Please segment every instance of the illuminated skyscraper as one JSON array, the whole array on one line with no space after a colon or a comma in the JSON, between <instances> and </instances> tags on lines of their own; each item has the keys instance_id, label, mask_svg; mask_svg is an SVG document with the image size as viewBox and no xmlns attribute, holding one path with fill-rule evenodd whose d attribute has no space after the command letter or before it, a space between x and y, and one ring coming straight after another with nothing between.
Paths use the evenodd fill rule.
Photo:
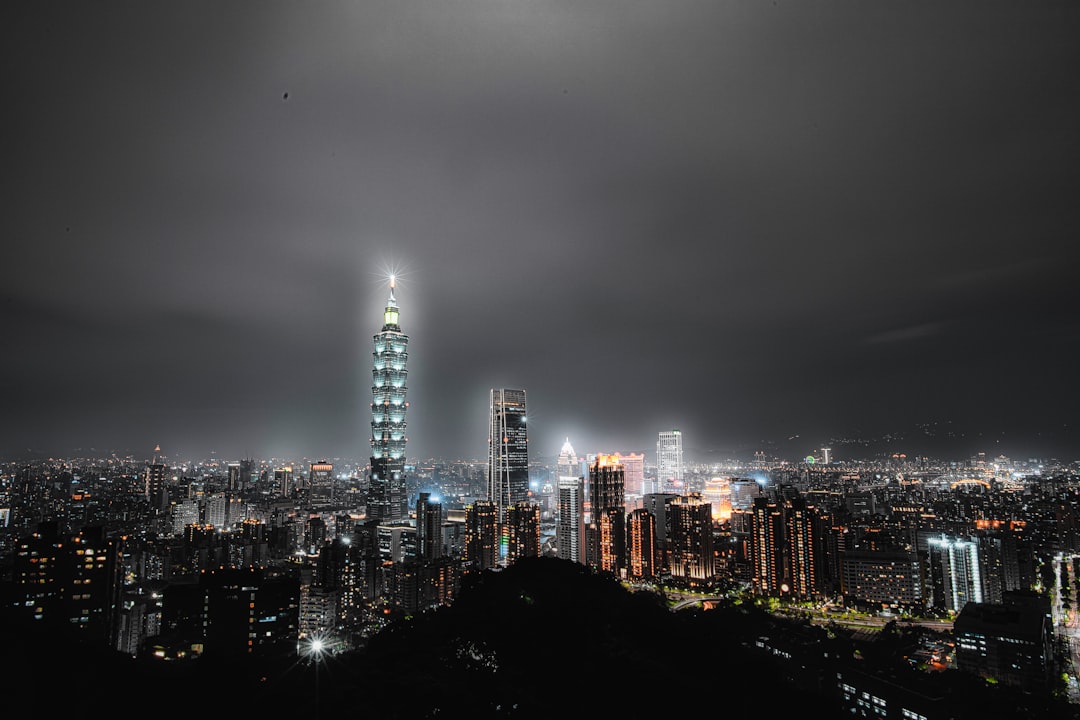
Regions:
<instances>
[{"instance_id":1,"label":"illuminated skyscraper","mask_svg":"<svg viewBox=\"0 0 1080 720\"><path fill-rule=\"evenodd\" d=\"M683 450L681 431L677 429L659 432L657 446L657 480L662 492L681 492L684 477Z\"/></svg>"},{"instance_id":2,"label":"illuminated skyscraper","mask_svg":"<svg viewBox=\"0 0 1080 720\"><path fill-rule=\"evenodd\" d=\"M489 412L489 449L487 474L488 499L496 505L498 522L505 522L506 507L527 501L529 492L527 431L526 424L526 392L520 389L492 389L490 393Z\"/></svg>"},{"instance_id":3,"label":"illuminated skyscraper","mask_svg":"<svg viewBox=\"0 0 1080 720\"><path fill-rule=\"evenodd\" d=\"M419 496L416 506L417 550L420 560L428 562L438 559L444 555L443 548L442 527L444 516L442 503L433 502L429 493L423 492Z\"/></svg>"},{"instance_id":4,"label":"illuminated skyscraper","mask_svg":"<svg viewBox=\"0 0 1080 720\"><path fill-rule=\"evenodd\" d=\"M752 538L753 588L756 593L776 597L808 599L818 593L822 584L820 564L823 544L828 541L825 528L828 519L800 496L783 499L772 499L761 495L752 500Z\"/></svg>"},{"instance_id":5,"label":"illuminated skyscraper","mask_svg":"<svg viewBox=\"0 0 1080 720\"><path fill-rule=\"evenodd\" d=\"M167 466L163 463L156 462L156 457L154 463L147 463L144 476L145 495L153 506L160 509L169 507Z\"/></svg>"},{"instance_id":6,"label":"illuminated skyscraper","mask_svg":"<svg viewBox=\"0 0 1080 720\"><path fill-rule=\"evenodd\" d=\"M505 563L509 565L525 557L539 557L541 553L540 524L540 507L534 503L524 502L508 506L506 510L505 533L507 540L506 556Z\"/></svg>"},{"instance_id":7,"label":"illuminated skyscraper","mask_svg":"<svg viewBox=\"0 0 1080 720\"><path fill-rule=\"evenodd\" d=\"M671 515L671 562L670 571L672 580L692 586L707 585L714 579L715 565L713 546L711 505L697 493L677 497L668 505L668 511Z\"/></svg>"},{"instance_id":8,"label":"illuminated skyscraper","mask_svg":"<svg viewBox=\"0 0 1080 720\"><path fill-rule=\"evenodd\" d=\"M308 502L311 507L331 504L334 496L334 465L325 460L318 462L314 462L309 465L309 472L307 484L308 492Z\"/></svg>"},{"instance_id":9,"label":"illuminated skyscraper","mask_svg":"<svg viewBox=\"0 0 1080 720\"><path fill-rule=\"evenodd\" d=\"M274 470L274 489L277 494L286 497L291 497L294 488L293 471L291 467L287 466Z\"/></svg>"},{"instance_id":10,"label":"illuminated skyscraper","mask_svg":"<svg viewBox=\"0 0 1080 720\"><path fill-rule=\"evenodd\" d=\"M977 540L952 537L942 533L939 537L928 538L928 560L930 587L929 598L933 607L960 613L968 602L984 602L979 546Z\"/></svg>"},{"instance_id":11,"label":"illuminated skyscraper","mask_svg":"<svg viewBox=\"0 0 1080 720\"><path fill-rule=\"evenodd\" d=\"M654 515L645 508L636 508L629 514L627 531L628 559L627 578L633 582L653 580L658 571L655 536L656 532L656 523Z\"/></svg>"},{"instance_id":12,"label":"illuminated skyscraper","mask_svg":"<svg viewBox=\"0 0 1080 720\"><path fill-rule=\"evenodd\" d=\"M753 523L752 528L752 539L753 589L758 594L776 597L789 595L790 590L784 565L783 549L784 533L784 514L780 504L766 497L755 497L752 502Z\"/></svg>"},{"instance_id":13,"label":"illuminated skyscraper","mask_svg":"<svg viewBox=\"0 0 1080 720\"><path fill-rule=\"evenodd\" d=\"M398 523L409 519L408 499L404 474L406 437L406 370L408 336L402 332L399 323L399 310L394 293L395 281L391 276L389 297L384 312L384 323L380 332L374 335L372 401L370 477L367 494L367 517L382 523Z\"/></svg>"},{"instance_id":14,"label":"illuminated skyscraper","mask_svg":"<svg viewBox=\"0 0 1080 720\"><path fill-rule=\"evenodd\" d=\"M465 507L465 547L464 558L467 571L477 572L496 567L499 537L499 524L497 520L497 509L494 503L489 500L479 500Z\"/></svg>"},{"instance_id":15,"label":"illuminated skyscraper","mask_svg":"<svg viewBox=\"0 0 1080 720\"><path fill-rule=\"evenodd\" d=\"M594 568L620 577L626 566L626 524L624 467L616 462L614 455L598 455L590 470L589 483L590 507L588 562Z\"/></svg>"},{"instance_id":16,"label":"illuminated skyscraper","mask_svg":"<svg viewBox=\"0 0 1080 720\"><path fill-rule=\"evenodd\" d=\"M568 439L562 447L557 464L557 525L556 538L559 557L585 564L584 525L585 513L584 483L579 461Z\"/></svg>"},{"instance_id":17,"label":"illuminated skyscraper","mask_svg":"<svg viewBox=\"0 0 1080 720\"><path fill-rule=\"evenodd\" d=\"M625 490L627 496L642 496L645 490L644 481L644 453L616 453L617 462L624 466Z\"/></svg>"}]
</instances>

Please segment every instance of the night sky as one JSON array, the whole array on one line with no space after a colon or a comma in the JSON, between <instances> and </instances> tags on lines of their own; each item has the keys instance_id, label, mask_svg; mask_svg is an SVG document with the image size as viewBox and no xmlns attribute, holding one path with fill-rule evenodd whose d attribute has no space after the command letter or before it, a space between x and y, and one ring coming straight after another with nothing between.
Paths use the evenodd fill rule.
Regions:
<instances>
[{"instance_id":1,"label":"night sky","mask_svg":"<svg viewBox=\"0 0 1080 720\"><path fill-rule=\"evenodd\" d=\"M918 454L927 438L952 438L954 452L1080 458L1077 422L1080 356L1080 2L950 2L481 0L314 2L51 2L7 0L0 15L3 94L0 326L0 453L66 456L86 451L175 456L368 458L372 335L380 329L389 273L396 272L402 327L409 336L409 457L483 458L490 387L527 389L532 453L552 457L568 436L578 453L643 451L653 461L658 430L680 428L691 460L786 446L800 457L828 444L839 458L870 450L849 440L889 437L897 450Z\"/></svg>"}]
</instances>

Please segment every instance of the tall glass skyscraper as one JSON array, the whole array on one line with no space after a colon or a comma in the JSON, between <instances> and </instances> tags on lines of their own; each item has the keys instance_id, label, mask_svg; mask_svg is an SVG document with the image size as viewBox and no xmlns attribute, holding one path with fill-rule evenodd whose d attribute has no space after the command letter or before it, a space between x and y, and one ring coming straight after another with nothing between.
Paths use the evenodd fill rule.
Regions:
<instances>
[{"instance_id":1,"label":"tall glass skyscraper","mask_svg":"<svg viewBox=\"0 0 1080 720\"><path fill-rule=\"evenodd\" d=\"M684 475L682 437L680 429L673 430L659 432L657 446L657 474L658 490L664 492L682 492Z\"/></svg>"},{"instance_id":2,"label":"tall glass skyscraper","mask_svg":"<svg viewBox=\"0 0 1080 720\"><path fill-rule=\"evenodd\" d=\"M526 422L526 392L521 389L492 389L490 393L489 414L488 499L494 503L498 512L498 522L504 523L506 507L527 501L529 492L528 472L528 444Z\"/></svg>"},{"instance_id":3,"label":"tall glass skyscraper","mask_svg":"<svg viewBox=\"0 0 1080 720\"><path fill-rule=\"evenodd\" d=\"M408 499L404 474L406 437L406 370L408 336L402 332L399 323L399 310L394 293L395 281L391 276L389 297L384 312L384 323L380 332L374 335L372 402L370 475L366 498L368 519L384 523L406 522L409 517Z\"/></svg>"}]
</instances>

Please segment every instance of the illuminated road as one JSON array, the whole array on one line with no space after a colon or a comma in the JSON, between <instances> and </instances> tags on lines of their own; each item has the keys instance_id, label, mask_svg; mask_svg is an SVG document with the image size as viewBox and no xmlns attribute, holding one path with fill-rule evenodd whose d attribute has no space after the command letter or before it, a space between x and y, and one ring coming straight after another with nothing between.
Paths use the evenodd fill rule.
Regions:
<instances>
[{"instance_id":1,"label":"illuminated road","mask_svg":"<svg viewBox=\"0 0 1080 720\"><path fill-rule=\"evenodd\" d=\"M943 632L952 632L953 621L945 619L918 619L880 616L867 614L848 614L812 613L802 610L790 612L780 609L777 614L800 619L815 625L823 626L833 624L851 629L872 632L878 631L890 622L895 621L900 625L906 627L916 627ZM671 609L676 611L710 602L723 601L723 596L704 596L668 592L668 598L682 597ZM1076 646L1080 650L1080 641Z\"/></svg>"},{"instance_id":2,"label":"illuminated road","mask_svg":"<svg viewBox=\"0 0 1080 720\"><path fill-rule=\"evenodd\" d=\"M1067 587L1070 591L1070 597L1075 597L1077 588L1075 574L1073 570L1073 556L1065 556L1059 553L1054 560L1055 586L1052 598L1052 616L1055 630L1064 640L1068 649L1068 666L1062 669L1068 676L1068 689L1070 703L1080 703L1080 687L1077 680L1077 671L1080 667L1080 623L1076 612L1066 610L1063 603L1061 589Z\"/></svg>"}]
</instances>

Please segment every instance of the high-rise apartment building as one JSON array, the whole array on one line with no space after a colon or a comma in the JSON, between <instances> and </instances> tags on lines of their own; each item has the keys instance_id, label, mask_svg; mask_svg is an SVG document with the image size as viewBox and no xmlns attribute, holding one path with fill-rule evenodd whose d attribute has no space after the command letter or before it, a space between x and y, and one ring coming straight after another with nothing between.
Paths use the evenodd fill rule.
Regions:
<instances>
[{"instance_id":1,"label":"high-rise apartment building","mask_svg":"<svg viewBox=\"0 0 1080 720\"><path fill-rule=\"evenodd\" d=\"M444 519L443 507L441 503L433 502L429 493L420 493L416 506L417 547L420 560L427 562L434 561L444 555L442 526Z\"/></svg>"},{"instance_id":2,"label":"high-rise apartment building","mask_svg":"<svg viewBox=\"0 0 1080 720\"><path fill-rule=\"evenodd\" d=\"M644 508L638 508L629 513L627 534L628 556L627 578L632 582L645 582L653 579L659 572L655 539L656 533L656 520L652 513Z\"/></svg>"},{"instance_id":3,"label":"high-rise apartment building","mask_svg":"<svg viewBox=\"0 0 1080 720\"><path fill-rule=\"evenodd\" d=\"M647 493L643 498L642 507L650 512L655 517L655 540L658 556L659 572L666 572L670 566L670 548L669 543L671 531L670 515L667 508L679 496L672 493Z\"/></svg>"},{"instance_id":4,"label":"high-rise apartment building","mask_svg":"<svg viewBox=\"0 0 1080 720\"><path fill-rule=\"evenodd\" d=\"M751 547L753 571L752 585L756 593L769 596L808 599L821 591L823 581L821 568L829 518L799 495L785 498L755 497L752 503L752 538Z\"/></svg>"},{"instance_id":5,"label":"high-rise apartment building","mask_svg":"<svg viewBox=\"0 0 1080 720\"><path fill-rule=\"evenodd\" d=\"M496 567L499 526L497 508L491 500L479 500L467 506L465 510L464 557L466 571L474 572Z\"/></svg>"},{"instance_id":6,"label":"high-rise apartment building","mask_svg":"<svg viewBox=\"0 0 1080 720\"><path fill-rule=\"evenodd\" d=\"M527 501L529 494L528 444L526 421L526 394L524 389L492 389L490 393L489 412L488 465L487 473L488 497L496 506L498 522L505 522L506 507Z\"/></svg>"},{"instance_id":7,"label":"high-rise apartment building","mask_svg":"<svg viewBox=\"0 0 1080 720\"><path fill-rule=\"evenodd\" d=\"M785 531L791 590L796 597L806 599L811 597L816 590L817 582L816 561L814 509L806 503L804 499L800 497L789 500L786 505L786 522Z\"/></svg>"},{"instance_id":8,"label":"high-rise apartment building","mask_svg":"<svg viewBox=\"0 0 1080 720\"><path fill-rule=\"evenodd\" d=\"M703 499L700 494L677 496L668 506L671 531L670 544L670 572L672 580L692 587L708 585L715 579L715 562L713 550L713 525L711 504Z\"/></svg>"},{"instance_id":9,"label":"high-rise apartment building","mask_svg":"<svg viewBox=\"0 0 1080 720\"><path fill-rule=\"evenodd\" d=\"M562 448L557 461L557 499L556 540L558 557L585 564L585 510L584 481L580 471L580 463L568 439Z\"/></svg>"},{"instance_id":10,"label":"high-rise apartment building","mask_svg":"<svg viewBox=\"0 0 1080 720\"><path fill-rule=\"evenodd\" d=\"M678 492L682 490L684 479L683 447L681 430L677 429L667 431L660 431L658 436L657 449L657 482L661 491L668 492Z\"/></svg>"},{"instance_id":11,"label":"high-rise apartment building","mask_svg":"<svg viewBox=\"0 0 1080 720\"><path fill-rule=\"evenodd\" d=\"M960 613L968 602L984 603L981 559L977 540L952 537L943 533L928 540L929 591L927 597L933 607Z\"/></svg>"},{"instance_id":12,"label":"high-rise apartment building","mask_svg":"<svg viewBox=\"0 0 1080 720\"><path fill-rule=\"evenodd\" d=\"M751 546L753 573L753 589L758 594L776 597L787 594L790 588L787 583L783 549L784 535L784 515L780 504L766 497L755 497L752 502L752 537Z\"/></svg>"},{"instance_id":13,"label":"high-rise apartment building","mask_svg":"<svg viewBox=\"0 0 1080 720\"><path fill-rule=\"evenodd\" d=\"M88 527L74 533L61 532L58 521L39 522L37 532L19 541L14 550L12 578L13 607L22 608L27 621L48 623L74 630L80 639L116 646L118 612L123 586L123 558L126 539L109 537L103 525Z\"/></svg>"},{"instance_id":14,"label":"high-rise apartment building","mask_svg":"<svg viewBox=\"0 0 1080 720\"><path fill-rule=\"evenodd\" d=\"M613 455L598 455L590 470L589 481L590 507L590 521L588 527L588 564L601 571L620 576L626 567L626 525L624 473L623 466L617 463Z\"/></svg>"},{"instance_id":15,"label":"high-rise apartment building","mask_svg":"<svg viewBox=\"0 0 1080 720\"><path fill-rule=\"evenodd\" d=\"M407 361L408 336L402 332L399 323L399 310L395 295L395 281L391 277L389 297L384 312L384 323L380 332L374 335L372 402L370 475L366 497L368 518L383 523L398 523L408 521L409 513L405 474L406 423Z\"/></svg>"},{"instance_id":16,"label":"high-rise apartment building","mask_svg":"<svg viewBox=\"0 0 1080 720\"><path fill-rule=\"evenodd\" d=\"M146 464L144 476L144 492L151 505L159 509L169 506L167 465L156 461Z\"/></svg>"},{"instance_id":17,"label":"high-rise apartment building","mask_svg":"<svg viewBox=\"0 0 1080 720\"><path fill-rule=\"evenodd\" d=\"M525 557L539 557L541 553L540 524L540 509L538 505L530 502L524 502L508 506L506 510L506 519L504 525L505 551L500 548L500 557L504 557L507 566Z\"/></svg>"}]
</instances>

